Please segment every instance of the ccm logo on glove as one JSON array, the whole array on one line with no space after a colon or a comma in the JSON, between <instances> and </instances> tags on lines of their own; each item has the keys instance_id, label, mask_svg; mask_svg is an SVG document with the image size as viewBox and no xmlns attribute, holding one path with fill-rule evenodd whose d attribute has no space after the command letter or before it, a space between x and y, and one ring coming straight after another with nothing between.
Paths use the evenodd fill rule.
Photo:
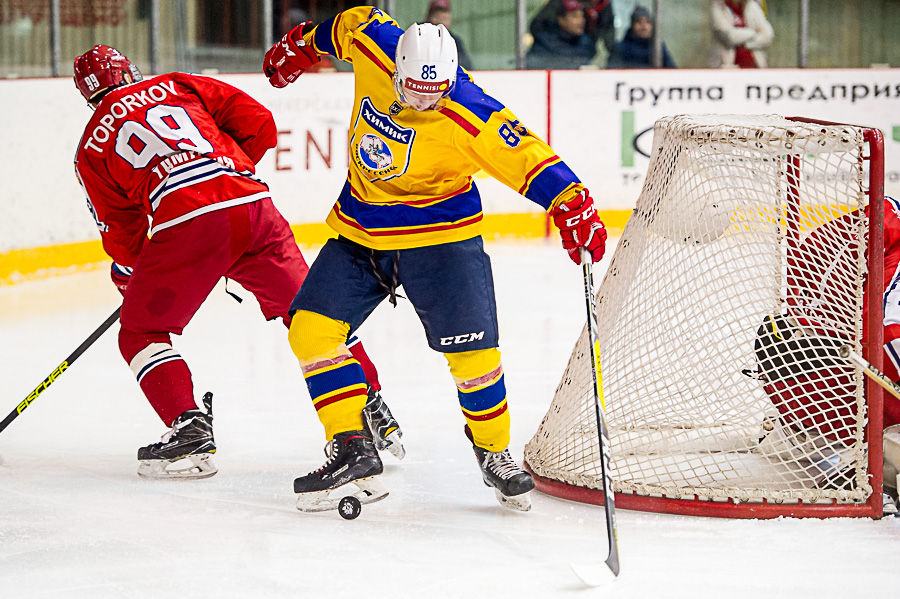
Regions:
<instances>
[{"instance_id":1,"label":"ccm logo on glove","mask_svg":"<svg viewBox=\"0 0 900 599\"><path fill-rule=\"evenodd\" d=\"M608 236L603 224L599 219L592 199L588 191L584 189L573 199L563 203L550 212L555 224L559 228L563 246L567 251L571 259L577 264L581 264L580 253L580 248L585 248L591 255L593 263L601 260L605 252L605 243Z\"/></svg>"},{"instance_id":2,"label":"ccm logo on glove","mask_svg":"<svg viewBox=\"0 0 900 599\"><path fill-rule=\"evenodd\" d=\"M306 27L312 28L312 22L304 22L293 29L287 34L266 53L263 65L263 71L272 86L282 88L296 80L304 71L320 61L320 57L315 50L306 43L302 36Z\"/></svg>"}]
</instances>

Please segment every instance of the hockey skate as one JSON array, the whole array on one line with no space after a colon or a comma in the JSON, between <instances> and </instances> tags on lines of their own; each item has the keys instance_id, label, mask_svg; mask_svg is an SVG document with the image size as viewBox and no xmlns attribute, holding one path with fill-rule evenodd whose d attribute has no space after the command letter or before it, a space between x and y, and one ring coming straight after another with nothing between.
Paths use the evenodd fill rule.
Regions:
<instances>
[{"instance_id":1,"label":"hockey skate","mask_svg":"<svg viewBox=\"0 0 900 599\"><path fill-rule=\"evenodd\" d=\"M388 495L388 491L380 479L383 467L370 434L366 430L338 433L326 446L325 451L327 459L324 465L317 470L294 480L294 492L298 494L297 509L304 512L317 512L337 509L340 501L344 496L353 495L363 504L372 503L383 499Z\"/></svg>"},{"instance_id":2,"label":"hockey skate","mask_svg":"<svg viewBox=\"0 0 900 599\"><path fill-rule=\"evenodd\" d=\"M156 479L199 479L211 477L217 473L217 469L210 459L216 450L212 427L212 393L207 392L203 397L203 404L206 409L206 414L199 409L187 410L175 419L170 430L162 438L161 442L142 447L138 451L139 468L137 473L142 477Z\"/></svg>"},{"instance_id":3,"label":"hockey skate","mask_svg":"<svg viewBox=\"0 0 900 599\"><path fill-rule=\"evenodd\" d=\"M506 448L501 452L492 452L473 445L474 451L480 465L485 485L493 487L498 501L503 506L510 509L521 511L529 511L531 507L530 491L535 487L531 475L519 466L514 460Z\"/></svg>"},{"instance_id":4,"label":"hockey skate","mask_svg":"<svg viewBox=\"0 0 900 599\"><path fill-rule=\"evenodd\" d=\"M822 435L814 436L800 427L786 424L780 416L768 415L763 421L756 451L768 457L792 463L810 479L816 487L827 489L851 489L855 487L856 471L852 463L853 453L838 443L830 441Z\"/></svg>"},{"instance_id":5,"label":"hockey skate","mask_svg":"<svg viewBox=\"0 0 900 599\"><path fill-rule=\"evenodd\" d=\"M378 391L369 386L366 404L363 411L364 423L367 430L371 433L377 451L387 450L398 459L402 460L406 454L405 449L401 442L402 432L397 422Z\"/></svg>"}]
</instances>

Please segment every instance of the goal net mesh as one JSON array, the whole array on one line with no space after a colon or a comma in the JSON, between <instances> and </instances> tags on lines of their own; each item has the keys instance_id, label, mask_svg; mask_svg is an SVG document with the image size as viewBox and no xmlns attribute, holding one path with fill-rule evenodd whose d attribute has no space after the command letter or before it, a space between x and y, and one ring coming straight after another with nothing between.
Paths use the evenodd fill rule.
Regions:
<instances>
[{"instance_id":1,"label":"goal net mesh","mask_svg":"<svg viewBox=\"0 0 900 599\"><path fill-rule=\"evenodd\" d=\"M864 440L865 404L863 374L836 354L844 343L861 353L866 229L866 170L862 129L797 122L776 116L701 116L666 117L656 122L651 160L644 187L596 296L603 383L611 450L611 474L615 492L642 496L714 501L794 503L861 503L870 495ZM583 329L546 416L525 450L525 461L537 476L600 491L602 481L587 332Z\"/></svg>"}]
</instances>

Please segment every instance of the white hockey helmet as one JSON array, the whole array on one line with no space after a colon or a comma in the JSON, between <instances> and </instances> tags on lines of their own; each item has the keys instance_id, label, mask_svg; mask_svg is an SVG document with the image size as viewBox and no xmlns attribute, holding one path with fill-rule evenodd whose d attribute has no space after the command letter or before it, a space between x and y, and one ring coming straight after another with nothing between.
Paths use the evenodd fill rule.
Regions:
<instances>
[{"instance_id":1,"label":"white hockey helmet","mask_svg":"<svg viewBox=\"0 0 900 599\"><path fill-rule=\"evenodd\" d=\"M419 111L434 109L439 100L450 93L455 85L458 63L458 54L456 42L444 26L427 23L423 24L414 23L399 37L395 58L395 69L393 75L395 91L400 102Z\"/></svg>"}]
</instances>

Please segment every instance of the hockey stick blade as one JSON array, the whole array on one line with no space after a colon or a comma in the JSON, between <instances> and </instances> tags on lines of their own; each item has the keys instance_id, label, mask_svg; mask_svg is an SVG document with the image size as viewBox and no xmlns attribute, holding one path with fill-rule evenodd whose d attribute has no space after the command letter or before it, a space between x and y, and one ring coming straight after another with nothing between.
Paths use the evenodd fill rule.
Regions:
<instances>
[{"instance_id":1,"label":"hockey stick blade","mask_svg":"<svg viewBox=\"0 0 900 599\"><path fill-rule=\"evenodd\" d=\"M64 360L32 391L0 423L0 433L30 405L56 380L71 366L73 362L93 344L112 324L118 320L121 309L121 305L83 342Z\"/></svg>"},{"instance_id":2,"label":"hockey stick blade","mask_svg":"<svg viewBox=\"0 0 900 599\"><path fill-rule=\"evenodd\" d=\"M615 495L612 482L610 461L611 453L605 415L605 402L604 398L600 354L598 325L593 291L592 256L583 246L580 250L580 255L583 271L587 319L588 338L590 349L591 366L595 412L596 417L604 495L604 506L609 552L605 562L612 574L618 576L620 570L615 511Z\"/></svg>"},{"instance_id":3,"label":"hockey stick blade","mask_svg":"<svg viewBox=\"0 0 900 599\"><path fill-rule=\"evenodd\" d=\"M617 578L617 574L614 574L610 568L603 567L596 564L588 564L570 563L569 565L572 570L585 585L591 587L597 587L611 585Z\"/></svg>"}]
</instances>

